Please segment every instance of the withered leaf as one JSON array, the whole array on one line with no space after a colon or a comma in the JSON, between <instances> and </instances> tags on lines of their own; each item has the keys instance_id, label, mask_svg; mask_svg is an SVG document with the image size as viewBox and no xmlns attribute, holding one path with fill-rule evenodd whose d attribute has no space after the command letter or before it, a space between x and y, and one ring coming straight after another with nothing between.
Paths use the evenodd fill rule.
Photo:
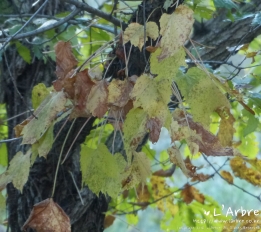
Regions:
<instances>
[{"instance_id":1,"label":"withered leaf","mask_svg":"<svg viewBox=\"0 0 261 232\"><path fill-rule=\"evenodd\" d=\"M72 50L71 43L69 42L60 41L56 44L55 48L56 60L56 74L59 80L65 78L66 74L70 71L76 66L78 62L74 56L72 52Z\"/></svg>"},{"instance_id":2,"label":"withered leaf","mask_svg":"<svg viewBox=\"0 0 261 232\"><path fill-rule=\"evenodd\" d=\"M177 164L185 175L188 177L190 176L190 173L186 166L184 161L183 158L183 157L180 151L176 146L173 146L167 150L169 155L170 160L173 164Z\"/></svg>"},{"instance_id":3,"label":"withered leaf","mask_svg":"<svg viewBox=\"0 0 261 232\"><path fill-rule=\"evenodd\" d=\"M52 198L49 198L39 203L35 204L28 219L27 220L24 224L22 228L23 230L27 230L27 228L31 228L36 230L38 232L70 232L71 230L70 219L60 206L54 202Z\"/></svg>"},{"instance_id":4,"label":"withered leaf","mask_svg":"<svg viewBox=\"0 0 261 232\"><path fill-rule=\"evenodd\" d=\"M230 172L223 170L220 172L220 174L229 184L233 184L233 177Z\"/></svg>"},{"instance_id":5,"label":"withered leaf","mask_svg":"<svg viewBox=\"0 0 261 232\"><path fill-rule=\"evenodd\" d=\"M101 80L103 81L99 81L96 85L95 84L92 88L88 97L87 104L87 109L91 112L93 116L97 117L102 118L107 111L108 109L107 103L108 95L108 84L106 80Z\"/></svg>"},{"instance_id":6,"label":"withered leaf","mask_svg":"<svg viewBox=\"0 0 261 232\"><path fill-rule=\"evenodd\" d=\"M208 156L234 156L235 150L231 147L223 147L220 142L218 138L209 131L207 130L199 123L194 122L191 116L186 114L186 118L183 111L181 110L175 110L173 117L178 123L179 126L186 127L189 125L190 130L192 135L188 138L184 137L184 139L189 139L189 141L194 143L198 145L198 148L199 152L206 154Z\"/></svg>"},{"instance_id":7,"label":"withered leaf","mask_svg":"<svg viewBox=\"0 0 261 232\"><path fill-rule=\"evenodd\" d=\"M88 69L85 69L77 74L76 77L74 87L75 91L73 101L74 107L72 112L70 116L71 118L78 117L89 117L90 113L88 109L87 108L87 100L92 88L95 84L91 79L88 73Z\"/></svg>"},{"instance_id":8,"label":"withered leaf","mask_svg":"<svg viewBox=\"0 0 261 232\"><path fill-rule=\"evenodd\" d=\"M171 177L173 174L176 168L176 166L174 163L169 169L165 170L161 169L157 171L156 171L151 175L162 177Z\"/></svg>"},{"instance_id":9,"label":"withered leaf","mask_svg":"<svg viewBox=\"0 0 261 232\"><path fill-rule=\"evenodd\" d=\"M161 121L156 117L153 117L148 120L146 124L146 128L148 129L150 133L149 134L149 138L152 143L156 143L158 141L160 134L162 126L163 126Z\"/></svg>"},{"instance_id":10,"label":"withered leaf","mask_svg":"<svg viewBox=\"0 0 261 232\"><path fill-rule=\"evenodd\" d=\"M133 101L131 100L129 100L127 104L123 107L121 107L111 106L109 111L108 114L108 120L113 126L115 130L121 130L122 128L123 123L126 118L126 116L128 113L133 107Z\"/></svg>"},{"instance_id":11,"label":"withered leaf","mask_svg":"<svg viewBox=\"0 0 261 232\"><path fill-rule=\"evenodd\" d=\"M125 106L130 99L130 92L132 91L133 87L133 83L130 81L126 79L123 81L114 79L110 84L108 88L108 105L111 106L116 106L121 107Z\"/></svg>"},{"instance_id":12,"label":"withered leaf","mask_svg":"<svg viewBox=\"0 0 261 232\"><path fill-rule=\"evenodd\" d=\"M116 216L110 215L106 215L104 221L104 229L105 229L111 226L116 218L114 217Z\"/></svg>"},{"instance_id":13,"label":"withered leaf","mask_svg":"<svg viewBox=\"0 0 261 232\"><path fill-rule=\"evenodd\" d=\"M181 195L183 199L186 204L190 204L193 200L195 200L202 204L204 204L204 202L205 198L203 194L202 194L194 187L188 184L187 183L182 191L181 190Z\"/></svg>"}]
</instances>

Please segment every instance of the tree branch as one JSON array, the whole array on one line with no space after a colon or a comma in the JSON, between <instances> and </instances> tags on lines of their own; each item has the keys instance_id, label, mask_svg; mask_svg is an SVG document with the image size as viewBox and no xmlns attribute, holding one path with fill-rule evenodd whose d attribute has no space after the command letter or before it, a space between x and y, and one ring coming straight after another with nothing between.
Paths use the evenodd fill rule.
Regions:
<instances>
[{"instance_id":1,"label":"tree branch","mask_svg":"<svg viewBox=\"0 0 261 232\"><path fill-rule=\"evenodd\" d=\"M79 9L84 10L90 13L100 17L110 22L119 27L123 26L123 28L126 27L126 23L123 22L119 20L111 15L99 10L92 7L86 3L83 3L76 0L65 0L63 1L69 3L73 5Z\"/></svg>"},{"instance_id":2,"label":"tree branch","mask_svg":"<svg viewBox=\"0 0 261 232\"><path fill-rule=\"evenodd\" d=\"M195 30L195 35L191 38L198 43L194 44L202 44L201 49L197 49L198 52L201 60L207 60L226 61L234 53L229 51L227 48L242 45L250 42L257 36L261 33L261 26L255 27L252 24L253 17L246 17L241 19L237 19L233 22L227 20L227 12L223 10L220 10L217 12L218 16L200 25L199 31ZM256 12L261 10L260 0L252 0L251 3L244 4L240 9L242 14L246 14L250 12ZM213 68L219 67L221 65L216 63L217 64L212 64ZM192 49L196 47L188 43L188 48ZM199 57L195 58L199 59Z\"/></svg>"},{"instance_id":3,"label":"tree branch","mask_svg":"<svg viewBox=\"0 0 261 232\"><path fill-rule=\"evenodd\" d=\"M24 24L17 32L7 39L0 49L0 51L4 49L7 44L17 35L31 22L34 18L43 8L47 3L50 0L46 0L33 15L27 20Z\"/></svg>"},{"instance_id":4,"label":"tree branch","mask_svg":"<svg viewBox=\"0 0 261 232\"><path fill-rule=\"evenodd\" d=\"M12 41L13 40L25 38L37 35L44 32L57 27L63 24L68 21L72 18L76 16L76 15L80 13L81 9L76 8L70 15L69 15L55 23L52 24L45 27L40 28L32 31L20 34L18 34L15 36L11 36L11 39L8 39L9 40L8 42ZM7 39L8 38L2 38L1 40L0 38L0 42L5 42Z\"/></svg>"}]
</instances>

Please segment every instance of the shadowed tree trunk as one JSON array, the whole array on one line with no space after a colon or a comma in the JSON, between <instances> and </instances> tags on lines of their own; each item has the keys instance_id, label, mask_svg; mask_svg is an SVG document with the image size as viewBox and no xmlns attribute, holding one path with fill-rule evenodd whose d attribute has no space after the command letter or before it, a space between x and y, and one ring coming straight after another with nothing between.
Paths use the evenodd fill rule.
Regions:
<instances>
[{"instance_id":1,"label":"shadowed tree trunk","mask_svg":"<svg viewBox=\"0 0 261 232\"><path fill-rule=\"evenodd\" d=\"M90 132L94 118L92 118L87 124L76 141L65 163L60 166L54 199L64 210L70 218L73 232L95 232L103 231L103 227L104 213L108 209L109 198L101 193L98 197L85 187L81 190L81 176L79 164L79 157L80 145ZM41 82L45 83L48 87L55 78L55 63L51 61L45 63L37 58L29 65L19 56L14 46L9 46L3 56L1 79L1 97L0 101L6 104L8 118L21 114L31 107L31 92L34 85ZM47 198L51 197L55 172L59 155L65 138L71 123L70 121L66 125L59 136L47 158L38 158L30 170L30 175L22 193L15 189L12 184L8 184L7 188L8 198L8 219L10 228L12 232L17 232L21 231L21 227L28 217L32 209L33 205ZM226 13L222 12L219 16L205 24L205 32L200 34L195 34L193 39L207 46L211 46L215 48L202 50L202 60L216 60L221 61L227 58L229 54L226 47L238 45L242 43L250 42L253 38L261 32L261 27L250 29L249 26L252 18L248 18L237 21L233 23L223 22ZM161 9L165 1L151 1L149 0L145 2L145 16L143 13L143 4L139 5L138 12L133 14L132 21L136 21L142 24L150 15L150 21L154 21L158 23L161 15L164 11ZM129 65L129 76L134 75L140 75L145 69L146 63L143 52L140 52L138 48L132 48ZM67 5L62 1L49 1L41 14L48 14L52 15L60 11L73 9L73 5ZM79 118L74 125L63 150L67 151L86 118ZM29 147L20 145L21 139L8 144L8 159L11 160L18 151L25 151ZM107 73L109 75L117 78L118 71L124 68L125 64L120 58L116 58ZM27 113L8 121L9 133L9 138L14 138L13 127L21 122L31 114ZM20 7L14 4L14 12L18 14L20 9L24 12L32 13L36 10L30 8L33 1L27 1L27 5ZM252 12L256 9L260 10L259 1L255 0L252 6L243 6L242 10ZM81 191L80 192L84 205L82 205L73 180ZM54 127L54 134L57 133L64 121ZM17 87L23 98L22 99L15 88ZM66 2L73 4L74 1L67 0ZM130 47L127 43L126 50L129 51ZM146 53L146 61L149 55ZM122 144L120 141L114 143Z\"/></svg>"}]
</instances>

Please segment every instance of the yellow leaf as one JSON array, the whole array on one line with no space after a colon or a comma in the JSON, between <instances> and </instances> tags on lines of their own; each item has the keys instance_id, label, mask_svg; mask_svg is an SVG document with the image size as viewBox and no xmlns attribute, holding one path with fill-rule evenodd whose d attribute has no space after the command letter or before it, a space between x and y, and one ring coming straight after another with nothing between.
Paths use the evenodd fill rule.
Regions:
<instances>
[{"instance_id":1,"label":"yellow leaf","mask_svg":"<svg viewBox=\"0 0 261 232\"><path fill-rule=\"evenodd\" d=\"M208 128L211 122L211 118L210 117L213 112L221 107L225 107L230 109L230 103L226 97L215 84L212 80L210 76L204 71L198 68L190 68L186 74L179 72L176 81L180 90L182 95L185 97L185 101L189 104L194 121L199 122L207 128Z\"/></svg>"},{"instance_id":2,"label":"yellow leaf","mask_svg":"<svg viewBox=\"0 0 261 232\"><path fill-rule=\"evenodd\" d=\"M188 38L191 32L194 21L193 15L194 13L191 9L184 5L179 5L176 9L171 15L165 14L162 15L160 19L160 33L162 37L160 44L161 48L162 46L162 51L159 57L158 56L159 61L164 59L176 53L181 48Z\"/></svg>"},{"instance_id":3,"label":"yellow leaf","mask_svg":"<svg viewBox=\"0 0 261 232\"><path fill-rule=\"evenodd\" d=\"M235 130L233 126L235 119L228 108L226 107L221 107L216 110L219 115L221 119L219 127L218 136L220 142L222 146L232 146L233 135L235 131Z\"/></svg>"},{"instance_id":4,"label":"yellow leaf","mask_svg":"<svg viewBox=\"0 0 261 232\"><path fill-rule=\"evenodd\" d=\"M36 109L46 97L50 94L50 90L49 89L51 88L46 88L46 86L42 83L37 84L39 85L34 86L34 87L32 91L32 101L33 109Z\"/></svg>"},{"instance_id":5,"label":"yellow leaf","mask_svg":"<svg viewBox=\"0 0 261 232\"><path fill-rule=\"evenodd\" d=\"M124 43L127 43L129 40L134 46L139 47L140 51L141 50L144 44L144 26L139 24L140 23L130 23L124 32L123 37ZM154 22L149 22L147 23L146 24L146 41L148 40L148 36L153 39L155 40L158 36L159 35L158 31L158 27L156 23Z\"/></svg>"},{"instance_id":6,"label":"yellow leaf","mask_svg":"<svg viewBox=\"0 0 261 232\"><path fill-rule=\"evenodd\" d=\"M121 187L121 183L125 175L123 175L126 164L126 162L123 157L122 154L118 153L112 155L104 144L99 144L97 149L92 149L82 145L80 163L82 174L82 183L87 184L91 191L98 195L99 192L106 193L111 197L116 198L120 192L122 188Z\"/></svg>"},{"instance_id":7,"label":"yellow leaf","mask_svg":"<svg viewBox=\"0 0 261 232\"><path fill-rule=\"evenodd\" d=\"M159 210L163 212L166 212L166 210L170 211L173 216L177 213L177 209L173 202L174 199L173 194L172 195L168 185L165 182L164 178L156 176L152 176L150 181L152 185L152 193L154 200L158 200L156 203Z\"/></svg>"},{"instance_id":8,"label":"yellow leaf","mask_svg":"<svg viewBox=\"0 0 261 232\"><path fill-rule=\"evenodd\" d=\"M144 137L146 133L145 126L147 119L147 113L143 110L139 108L135 108L137 109L132 109L128 114L123 126L124 140L124 145L126 152L127 157L127 161L130 162L132 156L132 152L136 150L137 147L140 143Z\"/></svg>"},{"instance_id":9,"label":"yellow leaf","mask_svg":"<svg viewBox=\"0 0 261 232\"><path fill-rule=\"evenodd\" d=\"M250 183L257 186L261 186L261 172L252 168L247 167L245 160L244 160L240 157L234 157L234 158L230 160L230 165L235 176L240 177L238 178L244 179Z\"/></svg>"},{"instance_id":10,"label":"yellow leaf","mask_svg":"<svg viewBox=\"0 0 261 232\"><path fill-rule=\"evenodd\" d=\"M130 97L129 95L132 89L133 89L133 85L129 80L125 79L124 81L115 79L113 79L110 83L108 87L108 92L109 90L108 97L108 104L111 105L119 107L124 107L130 99Z\"/></svg>"},{"instance_id":11,"label":"yellow leaf","mask_svg":"<svg viewBox=\"0 0 261 232\"><path fill-rule=\"evenodd\" d=\"M157 51L151 55L150 61L151 71L154 74L159 75L155 78L158 82L162 79L168 79L172 82L176 76L176 75L179 70L180 66L186 66L185 59L186 54L183 48L180 48L175 54L165 59L160 62L158 62L158 57L162 50L163 49L157 49Z\"/></svg>"},{"instance_id":12,"label":"yellow leaf","mask_svg":"<svg viewBox=\"0 0 261 232\"><path fill-rule=\"evenodd\" d=\"M155 80L157 79L153 79L146 75L141 75L138 79L132 91L130 96L134 99L134 108L142 107L147 113L148 113L149 117L156 117L161 111L162 110L166 110L168 111L167 105L170 100L171 92L171 82L167 79L163 79L160 81ZM162 109L162 106L164 106L164 109Z\"/></svg>"},{"instance_id":13,"label":"yellow leaf","mask_svg":"<svg viewBox=\"0 0 261 232\"><path fill-rule=\"evenodd\" d=\"M146 183L146 179L151 175L150 166L150 161L148 157L142 152L134 152L133 155L133 161L129 169L126 173L128 173L128 175L124 181L123 179L123 188L124 190L133 188L134 187L140 183Z\"/></svg>"}]
</instances>

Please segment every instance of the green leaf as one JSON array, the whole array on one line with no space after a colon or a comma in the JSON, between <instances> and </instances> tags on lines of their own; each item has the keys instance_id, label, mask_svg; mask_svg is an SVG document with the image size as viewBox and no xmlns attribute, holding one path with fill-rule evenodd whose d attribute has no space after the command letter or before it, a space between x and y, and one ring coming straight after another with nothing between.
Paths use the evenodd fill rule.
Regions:
<instances>
[{"instance_id":1,"label":"green leaf","mask_svg":"<svg viewBox=\"0 0 261 232\"><path fill-rule=\"evenodd\" d=\"M25 46L20 43L21 42L17 41L15 43L17 50L19 54L24 60L25 61L29 64L31 63L31 53L29 49Z\"/></svg>"},{"instance_id":2,"label":"green leaf","mask_svg":"<svg viewBox=\"0 0 261 232\"><path fill-rule=\"evenodd\" d=\"M181 93L185 98L185 102L189 104L194 121L201 122L204 126L209 127L211 120L210 115L216 110L221 107L226 107L230 110L230 104L226 97L220 90L212 80L211 77L212 74L209 74L202 70L198 68L190 68L186 74L180 72L177 77L176 81L181 92Z\"/></svg>"},{"instance_id":3,"label":"green leaf","mask_svg":"<svg viewBox=\"0 0 261 232\"><path fill-rule=\"evenodd\" d=\"M239 7L231 0L214 0L214 3L217 8L221 8L232 9L237 9L238 11Z\"/></svg>"},{"instance_id":4,"label":"green leaf","mask_svg":"<svg viewBox=\"0 0 261 232\"><path fill-rule=\"evenodd\" d=\"M30 157L31 151L29 150L25 155L21 152L18 152L13 158L10 162L10 166L7 171L8 175L11 177L14 187L18 189L22 192L24 184L27 182L29 174L30 168Z\"/></svg>"},{"instance_id":5,"label":"green leaf","mask_svg":"<svg viewBox=\"0 0 261 232\"><path fill-rule=\"evenodd\" d=\"M243 156L247 156L249 158L255 158L258 153L259 149L257 139L256 141L256 137L254 133L250 133L252 134L248 134L246 137L242 138L241 144L237 148Z\"/></svg>"},{"instance_id":6,"label":"green leaf","mask_svg":"<svg viewBox=\"0 0 261 232\"><path fill-rule=\"evenodd\" d=\"M127 116L123 126L124 140L124 145L126 152L127 157L127 161L130 162L132 155L132 151L135 151L140 142L143 138L143 137L146 133L145 126L147 119L147 113L143 110L139 108L131 109Z\"/></svg>"},{"instance_id":7,"label":"green leaf","mask_svg":"<svg viewBox=\"0 0 261 232\"><path fill-rule=\"evenodd\" d=\"M174 0L165 0L165 2L163 6L164 9L166 10L172 5Z\"/></svg>"},{"instance_id":8,"label":"green leaf","mask_svg":"<svg viewBox=\"0 0 261 232\"><path fill-rule=\"evenodd\" d=\"M52 124L41 138L34 144L32 144L32 149L33 151L37 150L37 155L38 153L40 158L42 156L46 158L47 158L47 154L48 154L52 147L54 138L53 133L54 125ZM35 156L35 153L34 154Z\"/></svg>"},{"instance_id":9,"label":"green leaf","mask_svg":"<svg viewBox=\"0 0 261 232\"><path fill-rule=\"evenodd\" d=\"M249 114L249 118L247 124L248 125L244 128L243 133L243 135L244 137L251 133L256 131L257 128L259 123L259 119L254 116L255 115Z\"/></svg>"},{"instance_id":10,"label":"green leaf","mask_svg":"<svg viewBox=\"0 0 261 232\"><path fill-rule=\"evenodd\" d=\"M104 144L99 144L97 149L92 149L87 147L83 145L81 147L81 154L80 163L82 174L82 184L87 184L91 191L98 195L100 191L101 192L107 194L113 198L117 197L121 190L121 186L122 186L121 182L123 179L124 175L123 175L126 164L126 162L123 157L122 154L118 153L112 155Z\"/></svg>"},{"instance_id":11,"label":"green leaf","mask_svg":"<svg viewBox=\"0 0 261 232\"><path fill-rule=\"evenodd\" d=\"M64 109L67 100L64 93L62 92L55 92L51 94L47 96L47 97L41 104L35 112L35 117L26 125L24 127L21 134L23 135L23 139L22 144L33 144L39 140L44 134L52 123L57 117L57 114Z\"/></svg>"},{"instance_id":12,"label":"green leaf","mask_svg":"<svg viewBox=\"0 0 261 232\"><path fill-rule=\"evenodd\" d=\"M249 97L257 107L261 109L261 94L259 93L250 93L250 96Z\"/></svg>"},{"instance_id":13,"label":"green leaf","mask_svg":"<svg viewBox=\"0 0 261 232\"><path fill-rule=\"evenodd\" d=\"M7 147L5 143L1 143L3 144L0 144L0 155L1 153L0 158L0 165L1 165L5 167L8 165L8 160L7 155L8 157Z\"/></svg>"},{"instance_id":14,"label":"green leaf","mask_svg":"<svg viewBox=\"0 0 261 232\"><path fill-rule=\"evenodd\" d=\"M151 71L154 74L158 74L157 79L157 80L164 79L168 79L172 81L173 79L176 75L181 65L182 66L186 66L185 59L185 54L186 56L184 49L182 48L177 52L173 55L165 59L160 62L158 62L158 57L161 53L161 49L158 48L154 53L153 52L150 59Z\"/></svg>"},{"instance_id":15,"label":"green leaf","mask_svg":"<svg viewBox=\"0 0 261 232\"><path fill-rule=\"evenodd\" d=\"M51 94L50 92L43 83L39 83L38 85L34 86L33 90L32 91L32 104L34 109L36 109L47 96Z\"/></svg>"},{"instance_id":16,"label":"green leaf","mask_svg":"<svg viewBox=\"0 0 261 232\"><path fill-rule=\"evenodd\" d=\"M139 221L139 219L137 215L131 214L127 214L126 216L127 222L128 224L133 225L137 225Z\"/></svg>"}]
</instances>

